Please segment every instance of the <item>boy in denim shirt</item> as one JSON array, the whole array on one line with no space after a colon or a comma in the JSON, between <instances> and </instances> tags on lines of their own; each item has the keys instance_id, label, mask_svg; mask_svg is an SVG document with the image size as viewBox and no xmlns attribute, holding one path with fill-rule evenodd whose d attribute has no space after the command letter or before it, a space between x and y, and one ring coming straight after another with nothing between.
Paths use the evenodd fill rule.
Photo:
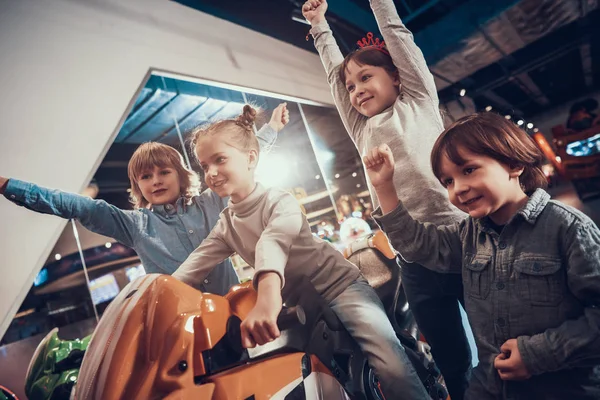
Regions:
<instances>
[{"instance_id":1,"label":"boy in denim shirt","mask_svg":"<svg viewBox=\"0 0 600 400\"><path fill-rule=\"evenodd\" d=\"M482 113L462 118L441 134L434 146L431 157L434 174L447 190L451 203L470 214L467 219L454 225L440 226L420 223L412 218L398 199L393 184L393 157L386 144L373 149L364 158L370 180L376 191L381 207L373 215L403 259L448 273L453 266L461 265L467 313L475 335L479 359L466 394L466 399L600 399L600 230L586 215L551 198L544 190L546 181L541 169L543 156L528 135L511 122L493 113Z\"/></svg>"}]
</instances>

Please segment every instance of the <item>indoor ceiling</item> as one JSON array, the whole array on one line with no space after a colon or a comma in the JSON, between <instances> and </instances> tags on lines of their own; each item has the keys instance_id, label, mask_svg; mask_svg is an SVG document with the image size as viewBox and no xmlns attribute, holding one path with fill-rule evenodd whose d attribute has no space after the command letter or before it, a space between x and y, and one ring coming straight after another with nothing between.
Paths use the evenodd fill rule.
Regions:
<instances>
[{"instance_id":1,"label":"indoor ceiling","mask_svg":"<svg viewBox=\"0 0 600 400\"><path fill-rule=\"evenodd\" d=\"M463 88L478 110L490 106L499 112L530 120L544 112L600 89L600 11L596 0L395 0L398 11L422 50L434 75L442 103L462 102L460 94ZM213 119L236 115L245 99L241 93L153 75L145 87L95 176L99 189L99 196L121 207L128 207L126 190L129 186L126 171L127 162L138 144L150 140L157 140L182 148L177 129L184 134L189 128ZM252 29L315 53L312 40L306 41L309 26L301 22L301 0L180 0L181 4ZM329 0L328 18L342 51L346 53L354 49L356 40L369 31L378 32L367 0ZM337 156L335 170L348 174L360 169L355 152L340 126L335 125L320 133L324 142ZM278 100L261 98L257 102L271 110L277 105ZM290 126L302 125L301 117L292 111ZM286 137L287 145L309 148Z\"/></svg>"}]
</instances>

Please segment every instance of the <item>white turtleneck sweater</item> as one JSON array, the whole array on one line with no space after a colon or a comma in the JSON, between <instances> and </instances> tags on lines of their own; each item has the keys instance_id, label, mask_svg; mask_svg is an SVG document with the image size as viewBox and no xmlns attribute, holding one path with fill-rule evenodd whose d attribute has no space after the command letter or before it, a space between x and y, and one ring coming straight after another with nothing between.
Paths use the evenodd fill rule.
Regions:
<instances>
[{"instance_id":1,"label":"white turtleneck sweater","mask_svg":"<svg viewBox=\"0 0 600 400\"><path fill-rule=\"evenodd\" d=\"M237 203L229 202L228 207L223 210L219 220L209 235L178 269L172 276L194 286L200 284L212 269L220 262L235 252L256 270L255 276L267 272L276 272L282 279L282 297L284 301L289 300L292 290L306 276L316 289L329 303L361 275L358 268L347 260L331 245L313 235L296 199L291 194L279 189L266 189L258 183L253 192L245 199Z\"/></svg>"}]
</instances>

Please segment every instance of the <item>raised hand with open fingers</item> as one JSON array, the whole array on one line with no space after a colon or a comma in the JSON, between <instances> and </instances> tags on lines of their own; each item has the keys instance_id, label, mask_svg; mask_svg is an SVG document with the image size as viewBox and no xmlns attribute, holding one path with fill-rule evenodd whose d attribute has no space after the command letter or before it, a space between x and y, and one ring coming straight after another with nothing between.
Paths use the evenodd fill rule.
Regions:
<instances>
[{"instance_id":1,"label":"raised hand with open fingers","mask_svg":"<svg viewBox=\"0 0 600 400\"><path fill-rule=\"evenodd\" d=\"M327 9L328 5L326 0L307 0L302 7L302 14L311 25L315 25L325 19L325 13Z\"/></svg>"},{"instance_id":2,"label":"raised hand with open fingers","mask_svg":"<svg viewBox=\"0 0 600 400\"><path fill-rule=\"evenodd\" d=\"M368 177L372 185L376 188L380 186L392 183L394 171L394 159L391 150L387 144L383 144L370 150L363 157L363 162L367 170Z\"/></svg>"}]
</instances>

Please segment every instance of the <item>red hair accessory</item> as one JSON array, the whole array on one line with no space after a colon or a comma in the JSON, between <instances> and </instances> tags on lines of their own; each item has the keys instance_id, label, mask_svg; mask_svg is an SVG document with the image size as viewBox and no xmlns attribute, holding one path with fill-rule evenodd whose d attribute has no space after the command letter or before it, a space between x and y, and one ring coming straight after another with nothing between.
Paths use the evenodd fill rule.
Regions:
<instances>
[{"instance_id":1,"label":"red hair accessory","mask_svg":"<svg viewBox=\"0 0 600 400\"><path fill-rule=\"evenodd\" d=\"M374 34L370 31L367 35L357 42L358 46L362 48L372 47L389 55L389 53L387 49L384 41L377 38L373 39Z\"/></svg>"}]
</instances>

